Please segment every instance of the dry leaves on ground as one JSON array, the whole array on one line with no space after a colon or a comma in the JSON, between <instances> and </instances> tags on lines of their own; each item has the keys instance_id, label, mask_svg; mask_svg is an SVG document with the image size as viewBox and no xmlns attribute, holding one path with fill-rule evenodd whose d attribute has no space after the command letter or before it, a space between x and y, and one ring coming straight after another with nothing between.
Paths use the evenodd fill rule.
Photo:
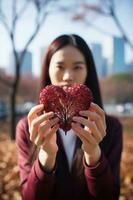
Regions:
<instances>
[{"instance_id":1,"label":"dry leaves on ground","mask_svg":"<svg viewBox=\"0 0 133 200\"><path fill-rule=\"evenodd\" d=\"M17 158L15 142L10 140L8 136L5 134L1 134L0 132L0 200L21 200L20 194L19 191L19 170L17 164ZM126 134L125 132L124 137L124 147L122 156L121 171L121 191L120 200L133 200L133 155L133 144L132 146L133 138L133 134Z\"/></svg>"},{"instance_id":2,"label":"dry leaves on ground","mask_svg":"<svg viewBox=\"0 0 133 200\"><path fill-rule=\"evenodd\" d=\"M1 136L0 134L0 199L3 200L20 200L19 187L19 169L17 165L17 161L16 148L15 143L8 138L7 136L2 134Z\"/></svg>"},{"instance_id":3,"label":"dry leaves on ground","mask_svg":"<svg viewBox=\"0 0 133 200\"><path fill-rule=\"evenodd\" d=\"M132 146L133 142L133 134L125 134L124 137L124 149L122 154L121 171L121 196L120 200L133 200L133 144Z\"/></svg>"}]
</instances>

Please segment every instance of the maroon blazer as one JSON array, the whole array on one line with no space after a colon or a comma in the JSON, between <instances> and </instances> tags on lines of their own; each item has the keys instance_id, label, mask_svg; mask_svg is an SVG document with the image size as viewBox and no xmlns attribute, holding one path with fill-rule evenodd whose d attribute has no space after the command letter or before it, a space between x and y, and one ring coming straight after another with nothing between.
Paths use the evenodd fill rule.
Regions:
<instances>
[{"instance_id":1,"label":"maroon blazer","mask_svg":"<svg viewBox=\"0 0 133 200\"><path fill-rule=\"evenodd\" d=\"M20 120L17 126L16 133L16 141L18 153L18 163L20 171L20 188L23 200L91 200L95 199L100 200L118 200L120 191L120 164L122 148L122 127L119 121L115 118L110 116L106 116L107 130L107 135L100 144L101 149L102 153L99 163L94 167L90 167L86 165L81 146L81 142L79 138L76 139L75 153L73 159L72 170L73 171L69 172L67 158L63 146L62 141L59 134L57 132L57 142L59 149L57 154L56 165L54 171L50 173L45 172L41 167L37 157L31 166L29 163L30 151L32 144L29 137L27 118L25 117Z\"/></svg>"}]
</instances>

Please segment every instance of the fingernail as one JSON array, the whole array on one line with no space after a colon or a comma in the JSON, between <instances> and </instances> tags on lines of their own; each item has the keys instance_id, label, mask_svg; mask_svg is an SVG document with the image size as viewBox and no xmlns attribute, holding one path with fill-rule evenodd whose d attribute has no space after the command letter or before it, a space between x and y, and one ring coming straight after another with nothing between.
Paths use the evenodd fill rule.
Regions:
<instances>
[{"instance_id":1,"label":"fingernail","mask_svg":"<svg viewBox=\"0 0 133 200\"><path fill-rule=\"evenodd\" d=\"M76 120L78 119L78 117L74 117L71 119Z\"/></svg>"},{"instance_id":2,"label":"fingernail","mask_svg":"<svg viewBox=\"0 0 133 200\"><path fill-rule=\"evenodd\" d=\"M71 124L74 128L76 125L76 124L72 122Z\"/></svg>"},{"instance_id":3,"label":"fingernail","mask_svg":"<svg viewBox=\"0 0 133 200\"><path fill-rule=\"evenodd\" d=\"M56 129L60 128L59 127L59 124L57 124L53 127Z\"/></svg>"},{"instance_id":4,"label":"fingernail","mask_svg":"<svg viewBox=\"0 0 133 200\"><path fill-rule=\"evenodd\" d=\"M41 107L41 106L45 104L38 104L36 105Z\"/></svg>"},{"instance_id":5,"label":"fingernail","mask_svg":"<svg viewBox=\"0 0 133 200\"><path fill-rule=\"evenodd\" d=\"M54 116L54 112L49 112L49 115Z\"/></svg>"}]
</instances>

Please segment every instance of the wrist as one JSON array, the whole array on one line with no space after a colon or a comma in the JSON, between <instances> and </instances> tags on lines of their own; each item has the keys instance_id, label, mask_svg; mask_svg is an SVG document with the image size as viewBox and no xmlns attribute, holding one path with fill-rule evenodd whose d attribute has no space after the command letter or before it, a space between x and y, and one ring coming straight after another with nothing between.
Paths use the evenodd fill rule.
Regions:
<instances>
[{"instance_id":1,"label":"wrist","mask_svg":"<svg viewBox=\"0 0 133 200\"><path fill-rule=\"evenodd\" d=\"M93 153L89 154L88 153L84 151L85 160L87 165L89 166L93 166L97 164L100 159L101 155L101 150L99 146L99 145L94 149Z\"/></svg>"},{"instance_id":2,"label":"wrist","mask_svg":"<svg viewBox=\"0 0 133 200\"><path fill-rule=\"evenodd\" d=\"M48 172L53 170L55 165L56 159L56 153L51 155L48 155L47 152L46 152L42 149L40 149L38 159L39 157L39 161L41 165L42 169L46 170L44 171L48 171Z\"/></svg>"}]
</instances>

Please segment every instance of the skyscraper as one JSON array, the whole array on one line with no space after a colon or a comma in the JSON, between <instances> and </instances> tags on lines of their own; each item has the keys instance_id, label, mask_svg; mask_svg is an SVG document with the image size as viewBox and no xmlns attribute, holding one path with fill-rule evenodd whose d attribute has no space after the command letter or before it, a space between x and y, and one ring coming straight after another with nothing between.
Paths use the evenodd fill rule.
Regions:
<instances>
[{"instance_id":1,"label":"skyscraper","mask_svg":"<svg viewBox=\"0 0 133 200\"><path fill-rule=\"evenodd\" d=\"M21 75L25 75L29 74L32 75L32 56L31 52L27 51L26 51L21 67L20 72L21 70ZM21 55L21 53L23 52L19 52L20 57Z\"/></svg>"},{"instance_id":2,"label":"skyscraper","mask_svg":"<svg viewBox=\"0 0 133 200\"><path fill-rule=\"evenodd\" d=\"M131 63L126 64L126 69L127 73L133 73L133 61L129 62Z\"/></svg>"},{"instance_id":3,"label":"skyscraper","mask_svg":"<svg viewBox=\"0 0 133 200\"><path fill-rule=\"evenodd\" d=\"M23 75L28 75L28 74L32 75L32 56L31 52L28 51L27 50L23 59L23 62L22 62L20 70L22 76ZM9 64L7 72L8 73L14 76L15 74L15 64L14 57L13 53L11 53L9 59ZM18 52L18 56L21 56L21 53L23 52Z\"/></svg>"},{"instance_id":4,"label":"skyscraper","mask_svg":"<svg viewBox=\"0 0 133 200\"><path fill-rule=\"evenodd\" d=\"M108 68L107 64L107 60L104 58L103 57L102 50L102 46L103 45L94 43L90 46L92 46L92 50L94 59L96 65L96 69L99 77L103 77L107 75L107 70L108 72L107 68Z\"/></svg>"},{"instance_id":5,"label":"skyscraper","mask_svg":"<svg viewBox=\"0 0 133 200\"><path fill-rule=\"evenodd\" d=\"M126 68L125 67L125 55L124 42L123 38L114 37L113 40L113 57L112 72L113 74L120 73L121 73L125 72Z\"/></svg>"}]
</instances>

